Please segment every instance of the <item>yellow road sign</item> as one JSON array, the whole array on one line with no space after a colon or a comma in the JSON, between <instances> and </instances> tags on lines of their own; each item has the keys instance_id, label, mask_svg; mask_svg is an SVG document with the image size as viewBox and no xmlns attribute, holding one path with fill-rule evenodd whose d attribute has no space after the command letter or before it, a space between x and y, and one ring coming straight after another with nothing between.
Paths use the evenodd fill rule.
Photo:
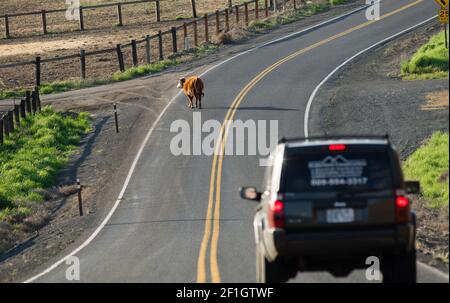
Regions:
<instances>
[{"instance_id":1,"label":"yellow road sign","mask_svg":"<svg viewBox=\"0 0 450 303\"><path fill-rule=\"evenodd\" d=\"M449 11L445 9L441 9L439 12L439 19L440 23L444 23L443 24L449 23Z\"/></svg>"},{"instance_id":2,"label":"yellow road sign","mask_svg":"<svg viewBox=\"0 0 450 303\"><path fill-rule=\"evenodd\" d=\"M449 2L449 0L435 0L442 8L446 8L448 6Z\"/></svg>"}]
</instances>

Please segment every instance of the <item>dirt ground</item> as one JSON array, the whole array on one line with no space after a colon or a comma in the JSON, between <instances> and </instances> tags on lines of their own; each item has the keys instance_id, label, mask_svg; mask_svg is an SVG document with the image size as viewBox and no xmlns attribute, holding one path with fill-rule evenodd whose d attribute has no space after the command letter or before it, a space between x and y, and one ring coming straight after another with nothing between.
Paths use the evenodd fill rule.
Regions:
<instances>
[{"instance_id":1,"label":"dirt ground","mask_svg":"<svg viewBox=\"0 0 450 303\"><path fill-rule=\"evenodd\" d=\"M143 4L127 6L123 8L124 27L113 26L116 22L116 7L86 11L84 31L79 31L77 21L66 21L64 14L53 20L49 14L48 23L50 34L46 35L38 35L41 27L41 17L23 17L11 18L10 28L13 39L0 39L0 65L10 63L35 61L36 56L41 56L42 60L70 55L78 55L81 48L87 52L108 49L112 50L105 54L88 56L86 61L87 67L87 78L96 79L111 75L118 70L117 55L114 49L117 44L127 44L133 39L143 39L147 35L155 35L158 30L166 31L172 27L180 26L185 20L177 20L182 17L190 17L190 0L162 0L161 5L163 20L157 24L154 20L153 4ZM41 83L45 83L80 78L80 62L79 58L52 62L42 63ZM7 89L30 88L34 86L34 65L30 64L25 66L0 69L0 79L4 84L0 89ZM64 7L64 2L54 1L35 1L28 0L19 2L11 0L5 0L0 3L0 12L14 12L24 10L39 10L45 7L59 8ZM228 7L228 0L198 0L198 16ZM163 51L165 58L172 53L172 39L171 34L163 35ZM244 27L244 12L241 6L239 24L236 20L235 13L230 14L230 27ZM151 51L151 60L155 61L159 58L157 38L150 41ZM146 64L145 43L138 45L139 65ZM202 44L205 40L204 22L198 21L198 42ZM208 24L210 37L216 35L216 19L209 17ZM127 67L132 66L131 47L127 47L124 51L125 63ZM184 48L183 30L178 30L177 34L178 38L177 45L179 51ZM194 44L194 29L192 25L188 27L189 46ZM249 21L255 20L254 4L250 4L249 9ZM225 18L223 13L219 21L220 31L224 28ZM260 16L263 16L263 1L259 0ZM0 33L4 33L4 21L0 18ZM244 0L233 0L233 5L245 2ZM85 1L89 3L106 2L102 0ZM314 0L314 2L326 2L326 0ZM293 2L289 1L289 7Z\"/></svg>"},{"instance_id":2,"label":"dirt ground","mask_svg":"<svg viewBox=\"0 0 450 303\"><path fill-rule=\"evenodd\" d=\"M81 0L80 5L86 7L84 11L84 20L86 29L97 29L110 28L118 24L117 10L117 6L91 9L87 8L90 6L107 3L122 2L130 2L133 0L125 0L121 1L113 0ZM39 12L43 10L65 9L70 7L65 0L3 0L0 4L0 15L28 12ZM144 3L125 5L122 8L123 23L125 27L135 25L148 26L149 24L156 23L155 2L151 3ZM10 17L10 33L13 38L43 35L41 15L26 16ZM160 9L161 23L177 19L190 18L192 15L191 0L160 0ZM47 23L48 33L53 34L79 30L79 24L78 20L66 20L66 11L47 14ZM215 11L217 9L222 9L228 6L228 0L196 0L197 16ZM3 17L0 21L0 33L5 34L5 25ZM243 3L243 0L233 0L232 5Z\"/></svg>"},{"instance_id":3,"label":"dirt ground","mask_svg":"<svg viewBox=\"0 0 450 303\"><path fill-rule=\"evenodd\" d=\"M336 75L322 87L312 108L312 127L315 135L329 134L388 134L404 160L409 155L437 130L449 132L449 85L448 80L405 81L399 78L401 62L411 56L417 48L428 40L430 36L442 29L434 24L419 29L376 50L359 58ZM448 206L440 210L433 209L426 207L426 201L418 197L413 197L413 207L417 214L418 226L417 241L421 260L448 272L449 234L448 226L449 220ZM331 133L325 130L333 130Z\"/></svg>"},{"instance_id":4,"label":"dirt ground","mask_svg":"<svg viewBox=\"0 0 450 303\"><path fill-rule=\"evenodd\" d=\"M93 116L94 130L83 140L78 153L58 178L58 185L72 184L77 177L86 187L83 191L83 203L86 216L78 217L78 204L76 195L57 197L45 203L43 211L47 212L48 220L45 226L32 232L22 233L12 240L15 247L0 256L0 282L21 281L43 269L49 260L63 257L84 241L101 222L116 200L138 148L151 125L163 108L177 92L176 83L179 78L188 74L198 74L218 61L223 60L240 51L248 49L259 43L265 42L331 18L360 5L360 1L352 1L350 4L332 9L263 34L255 34L243 40L222 47L213 54L167 70L161 73L129 81L43 97L43 104L51 104L59 111L89 111ZM112 107L114 102L118 102L119 112L120 133L116 135ZM11 230L11 226L0 225L0 235Z\"/></svg>"}]
</instances>

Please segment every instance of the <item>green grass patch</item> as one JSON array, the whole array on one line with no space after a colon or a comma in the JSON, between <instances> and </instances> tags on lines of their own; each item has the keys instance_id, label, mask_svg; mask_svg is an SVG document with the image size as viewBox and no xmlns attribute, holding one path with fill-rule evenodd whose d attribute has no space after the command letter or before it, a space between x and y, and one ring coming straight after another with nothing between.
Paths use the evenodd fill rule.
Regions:
<instances>
[{"instance_id":1,"label":"green grass patch","mask_svg":"<svg viewBox=\"0 0 450 303\"><path fill-rule=\"evenodd\" d=\"M90 130L91 126L89 115L84 113L69 115L57 113L50 107L44 107L41 112L34 116L30 115L22 121L22 125L0 146L0 221L18 221L29 215L32 204L44 201L42 190L55 184L57 171L66 164L83 135Z\"/></svg>"},{"instance_id":2,"label":"green grass patch","mask_svg":"<svg viewBox=\"0 0 450 303\"><path fill-rule=\"evenodd\" d=\"M178 65L180 63L176 60L162 60L164 61L159 61L155 63L131 68L123 72L117 72L113 74L111 78L111 82L116 82L130 80L141 76L159 72L172 66Z\"/></svg>"},{"instance_id":3,"label":"green grass patch","mask_svg":"<svg viewBox=\"0 0 450 303\"><path fill-rule=\"evenodd\" d=\"M425 144L414 152L404 163L404 172L407 179L420 180L422 194L429 202L429 207L438 208L448 205L449 193L449 181L448 177L449 165L449 134L442 132L435 132L432 136Z\"/></svg>"},{"instance_id":4,"label":"green grass patch","mask_svg":"<svg viewBox=\"0 0 450 303\"><path fill-rule=\"evenodd\" d=\"M274 17L270 17L265 19L257 20L251 23L249 27L249 31L260 32L265 31L271 29L278 27L278 26L288 24L299 20L303 18L311 16L327 9L330 6L327 4L322 4L310 3L304 7L295 11L290 12L285 15L281 15Z\"/></svg>"},{"instance_id":5,"label":"green grass patch","mask_svg":"<svg viewBox=\"0 0 450 303\"><path fill-rule=\"evenodd\" d=\"M445 48L445 37L444 30L438 34L431 37L429 41L419 48L419 49L409 60L402 63L401 71L403 78L407 80L424 79L435 79L448 77L449 65L449 53L447 48Z\"/></svg>"},{"instance_id":6,"label":"green grass patch","mask_svg":"<svg viewBox=\"0 0 450 303\"><path fill-rule=\"evenodd\" d=\"M343 4L347 2L347 0L329 0L330 5L336 5Z\"/></svg>"},{"instance_id":7,"label":"green grass patch","mask_svg":"<svg viewBox=\"0 0 450 303\"><path fill-rule=\"evenodd\" d=\"M174 20L177 21L188 19L190 18L190 16L184 15L178 15L174 17Z\"/></svg>"}]
</instances>

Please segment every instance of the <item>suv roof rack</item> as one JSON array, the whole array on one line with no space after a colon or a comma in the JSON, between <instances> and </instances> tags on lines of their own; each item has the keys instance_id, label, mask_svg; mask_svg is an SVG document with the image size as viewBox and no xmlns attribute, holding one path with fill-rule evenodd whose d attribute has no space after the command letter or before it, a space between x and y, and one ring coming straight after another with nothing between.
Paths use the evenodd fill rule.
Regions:
<instances>
[{"instance_id":1,"label":"suv roof rack","mask_svg":"<svg viewBox=\"0 0 450 303\"><path fill-rule=\"evenodd\" d=\"M388 133L384 135L341 135L321 136L299 137L288 138L282 137L279 141L279 143L286 143L300 141L320 140L345 139L383 139L388 141L388 143L390 138Z\"/></svg>"}]
</instances>

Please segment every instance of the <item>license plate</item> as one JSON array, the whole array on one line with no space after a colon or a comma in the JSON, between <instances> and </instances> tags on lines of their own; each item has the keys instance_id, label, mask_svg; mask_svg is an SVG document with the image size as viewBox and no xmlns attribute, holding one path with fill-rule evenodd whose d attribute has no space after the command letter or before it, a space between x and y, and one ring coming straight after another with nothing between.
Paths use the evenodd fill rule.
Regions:
<instances>
[{"instance_id":1,"label":"license plate","mask_svg":"<svg viewBox=\"0 0 450 303\"><path fill-rule=\"evenodd\" d=\"M355 219L354 209L350 208L344 208L340 209L328 209L326 212L326 217L327 223L349 223L354 221Z\"/></svg>"}]
</instances>

